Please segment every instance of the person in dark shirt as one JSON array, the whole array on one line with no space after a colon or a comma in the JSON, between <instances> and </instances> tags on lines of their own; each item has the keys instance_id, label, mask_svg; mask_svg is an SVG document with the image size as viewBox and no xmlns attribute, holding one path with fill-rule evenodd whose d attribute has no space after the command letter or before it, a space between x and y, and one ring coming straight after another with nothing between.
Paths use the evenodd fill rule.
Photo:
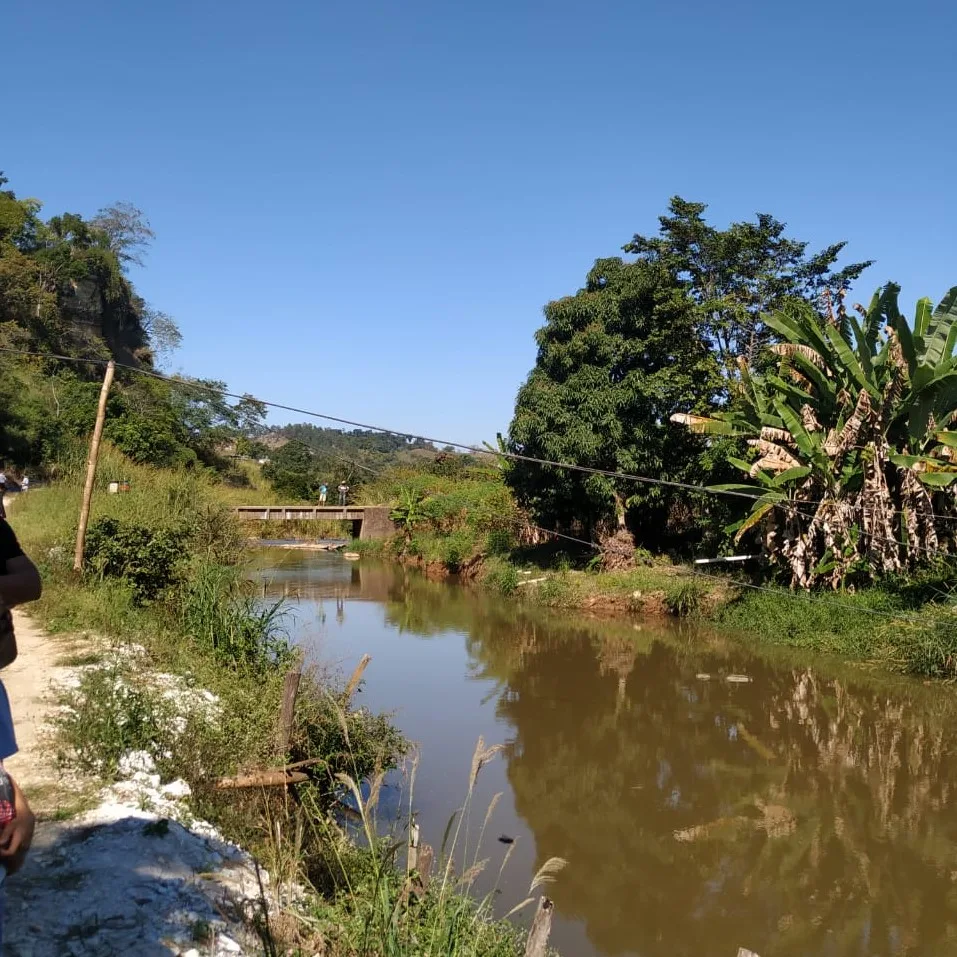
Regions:
<instances>
[{"instance_id":1,"label":"person in dark shirt","mask_svg":"<svg viewBox=\"0 0 957 957\"><path fill-rule=\"evenodd\" d=\"M6 667L16 659L18 653L10 608L40 597L42 587L39 574L34 564L24 553L10 525L0 518L0 668ZM22 866L32 841L35 824L35 818L22 791L11 776L10 781L15 816L0 828L0 862L4 873L13 873ZM12 715L6 691L0 680L0 764L17 751ZM2 897L0 897L0 939L2 939Z\"/></svg>"},{"instance_id":2,"label":"person in dark shirt","mask_svg":"<svg viewBox=\"0 0 957 957\"><path fill-rule=\"evenodd\" d=\"M40 576L35 565L24 553L13 530L7 521L0 519L0 599L7 610L26 602L35 600L40 597L42 588ZM0 668L5 667L7 663L0 654Z\"/></svg>"}]
</instances>

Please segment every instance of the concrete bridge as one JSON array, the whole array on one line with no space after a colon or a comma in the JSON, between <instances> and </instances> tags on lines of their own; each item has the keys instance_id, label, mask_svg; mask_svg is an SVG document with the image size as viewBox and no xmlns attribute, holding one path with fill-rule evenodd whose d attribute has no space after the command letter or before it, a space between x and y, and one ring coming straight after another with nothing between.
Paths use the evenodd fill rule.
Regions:
<instances>
[{"instance_id":1,"label":"concrete bridge","mask_svg":"<svg viewBox=\"0 0 957 957\"><path fill-rule=\"evenodd\" d=\"M391 507L385 506L351 505L347 506L325 505L270 505L268 506L236 506L232 508L233 513L246 520L277 521L348 521L352 523L352 536L363 540L388 538L395 530L395 526L390 517Z\"/></svg>"}]
</instances>

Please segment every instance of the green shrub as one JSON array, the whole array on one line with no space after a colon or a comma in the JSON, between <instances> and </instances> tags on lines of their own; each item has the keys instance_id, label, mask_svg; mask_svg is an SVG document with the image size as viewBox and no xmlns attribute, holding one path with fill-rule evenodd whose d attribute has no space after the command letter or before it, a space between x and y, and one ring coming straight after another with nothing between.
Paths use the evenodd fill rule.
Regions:
<instances>
[{"instance_id":1,"label":"green shrub","mask_svg":"<svg viewBox=\"0 0 957 957\"><path fill-rule=\"evenodd\" d=\"M421 491L412 486L405 486L400 491L399 500L390 513L390 518L404 533L406 538L410 537L415 527L422 521L424 516L422 507L423 499Z\"/></svg>"},{"instance_id":2,"label":"green shrub","mask_svg":"<svg viewBox=\"0 0 957 957\"><path fill-rule=\"evenodd\" d=\"M519 579L517 567L502 559L494 559L487 568L482 580L483 584L487 587L506 597L513 594L517 590Z\"/></svg>"},{"instance_id":3,"label":"green shrub","mask_svg":"<svg viewBox=\"0 0 957 957\"><path fill-rule=\"evenodd\" d=\"M569 586L567 578L563 575L556 577L550 577L536 586L529 587L537 587L537 598L542 604L560 606L567 602L569 594Z\"/></svg>"},{"instance_id":4,"label":"green shrub","mask_svg":"<svg viewBox=\"0 0 957 957\"><path fill-rule=\"evenodd\" d=\"M135 600L140 603L151 601L177 580L183 560L187 533L183 528L153 528L135 523L107 517L99 519L89 527L86 542L86 561L100 578L118 578L124 580L131 589Z\"/></svg>"},{"instance_id":5,"label":"green shrub","mask_svg":"<svg viewBox=\"0 0 957 957\"><path fill-rule=\"evenodd\" d=\"M692 579L680 580L669 588L665 595L664 602L670 613L679 617L690 617L699 613L705 590L702 584Z\"/></svg>"},{"instance_id":6,"label":"green shrub","mask_svg":"<svg viewBox=\"0 0 957 957\"><path fill-rule=\"evenodd\" d=\"M392 770L407 750L409 745L387 715L374 713L366 708L351 708L343 692L319 687L310 680L304 680L297 702L295 727L290 744L291 761L306 760L321 756L325 762L321 773L312 777L326 798L341 787L336 774L346 773L360 779L371 778L376 772Z\"/></svg>"},{"instance_id":7,"label":"green shrub","mask_svg":"<svg viewBox=\"0 0 957 957\"><path fill-rule=\"evenodd\" d=\"M475 546L473 534L469 529L461 529L449 535L442 544L441 553L441 560L450 571L456 571L467 560L472 556Z\"/></svg>"},{"instance_id":8,"label":"green shrub","mask_svg":"<svg viewBox=\"0 0 957 957\"><path fill-rule=\"evenodd\" d=\"M503 556L509 554L515 543L514 536L510 528L496 528L488 531L485 538L485 550L488 555L499 556Z\"/></svg>"},{"instance_id":9,"label":"green shrub","mask_svg":"<svg viewBox=\"0 0 957 957\"><path fill-rule=\"evenodd\" d=\"M148 463L165 466L191 466L199 462L195 451L184 446L168 423L130 412L109 420L104 433L116 446L133 461L139 463Z\"/></svg>"}]
</instances>

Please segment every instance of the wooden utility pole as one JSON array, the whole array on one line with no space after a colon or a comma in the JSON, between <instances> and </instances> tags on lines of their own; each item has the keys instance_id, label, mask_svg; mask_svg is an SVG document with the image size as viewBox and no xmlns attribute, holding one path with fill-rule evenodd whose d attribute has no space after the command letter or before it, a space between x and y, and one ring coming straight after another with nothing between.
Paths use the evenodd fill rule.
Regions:
<instances>
[{"instance_id":1,"label":"wooden utility pole","mask_svg":"<svg viewBox=\"0 0 957 957\"><path fill-rule=\"evenodd\" d=\"M88 523L99 449L102 436L109 390L113 380L115 369L115 361L109 360L100 393L96 420L90 446L88 466L79 519L74 560L74 572L82 571L86 532Z\"/></svg>"}]
</instances>

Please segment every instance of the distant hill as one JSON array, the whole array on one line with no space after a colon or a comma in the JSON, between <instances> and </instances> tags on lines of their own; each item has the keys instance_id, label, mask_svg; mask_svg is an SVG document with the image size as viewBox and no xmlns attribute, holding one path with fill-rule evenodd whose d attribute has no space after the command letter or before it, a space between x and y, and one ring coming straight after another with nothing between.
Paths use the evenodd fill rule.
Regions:
<instances>
[{"instance_id":1,"label":"distant hill","mask_svg":"<svg viewBox=\"0 0 957 957\"><path fill-rule=\"evenodd\" d=\"M321 455L353 465L361 470L379 471L393 466L419 464L433 460L441 451L432 444L409 436L400 436L359 429L349 431L316 426L308 423L294 423L271 431L261 440L269 449L276 449L286 442L293 441L300 442Z\"/></svg>"}]
</instances>

